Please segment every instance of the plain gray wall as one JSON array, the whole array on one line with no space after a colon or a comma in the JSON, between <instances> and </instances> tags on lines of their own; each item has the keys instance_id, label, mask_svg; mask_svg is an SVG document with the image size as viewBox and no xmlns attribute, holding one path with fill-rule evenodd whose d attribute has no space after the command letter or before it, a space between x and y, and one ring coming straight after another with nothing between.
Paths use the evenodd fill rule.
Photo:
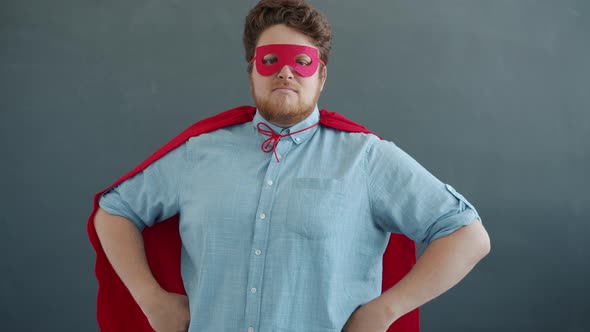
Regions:
<instances>
[{"instance_id":1,"label":"plain gray wall","mask_svg":"<svg viewBox=\"0 0 590 332\"><path fill-rule=\"evenodd\" d=\"M329 17L335 36L327 83L319 106L346 115L399 145L444 182L451 183L477 207L492 238L492 253L458 286L422 308L422 331L588 331L590 251L586 240L590 234L590 182L587 173L590 166L590 2L584 0L340 1L311 1ZM96 331L95 314L96 283L93 274L94 254L87 239L86 224L94 193L107 186L188 125L200 119L238 105L252 104L241 42L243 18L256 1L169 1L7 0L0 2L0 185L0 250L2 257L0 280L0 329L7 331Z\"/></svg>"}]
</instances>

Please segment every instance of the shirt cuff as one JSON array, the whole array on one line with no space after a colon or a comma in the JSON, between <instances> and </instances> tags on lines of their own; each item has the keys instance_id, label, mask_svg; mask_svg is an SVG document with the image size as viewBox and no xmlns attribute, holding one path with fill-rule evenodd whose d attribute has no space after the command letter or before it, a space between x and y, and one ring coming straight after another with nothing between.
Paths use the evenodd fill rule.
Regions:
<instances>
[{"instance_id":1,"label":"shirt cuff","mask_svg":"<svg viewBox=\"0 0 590 332\"><path fill-rule=\"evenodd\" d=\"M136 213L131 209L127 203L123 201L116 188L113 188L108 191L102 194L99 200L100 207L110 214L119 216L125 218L129 220L137 227L140 232L142 232L146 226L146 225Z\"/></svg>"},{"instance_id":2,"label":"shirt cuff","mask_svg":"<svg viewBox=\"0 0 590 332\"><path fill-rule=\"evenodd\" d=\"M428 244L437 239L448 235L462 227L470 224L475 220L481 220L481 219L475 207L449 184L445 184L447 191L453 195L460 203L456 214L447 214L436 221L430 228L426 237L423 242Z\"/></svg>"}]
</instances>

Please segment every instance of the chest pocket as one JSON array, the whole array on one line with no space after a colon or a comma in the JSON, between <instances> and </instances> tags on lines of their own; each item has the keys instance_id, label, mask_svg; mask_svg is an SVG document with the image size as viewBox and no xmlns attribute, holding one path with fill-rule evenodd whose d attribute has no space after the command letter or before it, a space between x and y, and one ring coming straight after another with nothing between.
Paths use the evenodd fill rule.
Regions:
<instances>
[{"instance_id":1,"label":"chest pocket","mask_svg":"<svg viewBox=\"0 0 590 332\"><path fill-rule=\"evenodd\" d=\"M338 179L316 178L296 178L292 187L287 212L287 227L289 231L307 238L318 240L335 236L339 231L339 225L338 220L342 219L342 214L345 210L343 205L345 201L344 185L343 180Z\"/></svg>"}]
</instances>

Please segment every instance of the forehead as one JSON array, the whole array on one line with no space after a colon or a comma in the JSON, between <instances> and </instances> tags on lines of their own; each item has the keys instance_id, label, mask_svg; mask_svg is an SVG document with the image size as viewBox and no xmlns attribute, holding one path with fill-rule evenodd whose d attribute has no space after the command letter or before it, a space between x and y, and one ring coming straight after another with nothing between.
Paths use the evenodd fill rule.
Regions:
<instances>
[{"instance_id":1,"label":"forehead","mask_svg":"<svg viewBox=\"0 0 590 332\"><path fill-rule=\"evenodd\" d=\"M280 59L285 57L284 61L290 57L294 57L292 60L300 59L302 57L315 59L316 56L318 56L318 49L301 45L285 44L270 44L268 45L263 45L256 48L256 54L260 56L259 60L265 59L269 59L278 57Z\"/></svg>"},{"instance_id":2,"label":"forehead","mask_svg":"<svg viewBox=\"0 0 590 332\"><path fill-rule=\"evenodd\" d=\"M312 39L304 34L297 31L282 24L278 25L275 25L268 28L262 32L259 38L256 46L262 46L272 44L294 44L315 47L312 41Z\"/></svg>"}]
</instances>

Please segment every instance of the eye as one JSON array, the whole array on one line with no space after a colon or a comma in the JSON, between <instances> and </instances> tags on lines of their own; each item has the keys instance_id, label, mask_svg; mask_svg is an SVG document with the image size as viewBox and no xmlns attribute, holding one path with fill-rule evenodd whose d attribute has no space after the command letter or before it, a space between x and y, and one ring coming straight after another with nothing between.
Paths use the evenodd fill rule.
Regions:
<instances>
[{"instance_id":1,"label":"eye","mask_svg":"<svg viewBox=\"0 0 590 332\"><path fill-rule=\"evenodd\" d=\"M295 58L295 62L300 65L302 66L306 66L310 64L311 63L311 59L308 55L304 54L300 54Z\"/></svg>"},{"instance_id":2,"label":"eye","mask_svg":"<svg viewBox=\"0 0 590 332\"><path fill-rule=\"evenodd\" d=\"M278 61L278 57L273 53L268 53L270 54L265 55L262 60L262 63L266 65L270 65L274 64Z\"/></svg>"}]
</instances>

